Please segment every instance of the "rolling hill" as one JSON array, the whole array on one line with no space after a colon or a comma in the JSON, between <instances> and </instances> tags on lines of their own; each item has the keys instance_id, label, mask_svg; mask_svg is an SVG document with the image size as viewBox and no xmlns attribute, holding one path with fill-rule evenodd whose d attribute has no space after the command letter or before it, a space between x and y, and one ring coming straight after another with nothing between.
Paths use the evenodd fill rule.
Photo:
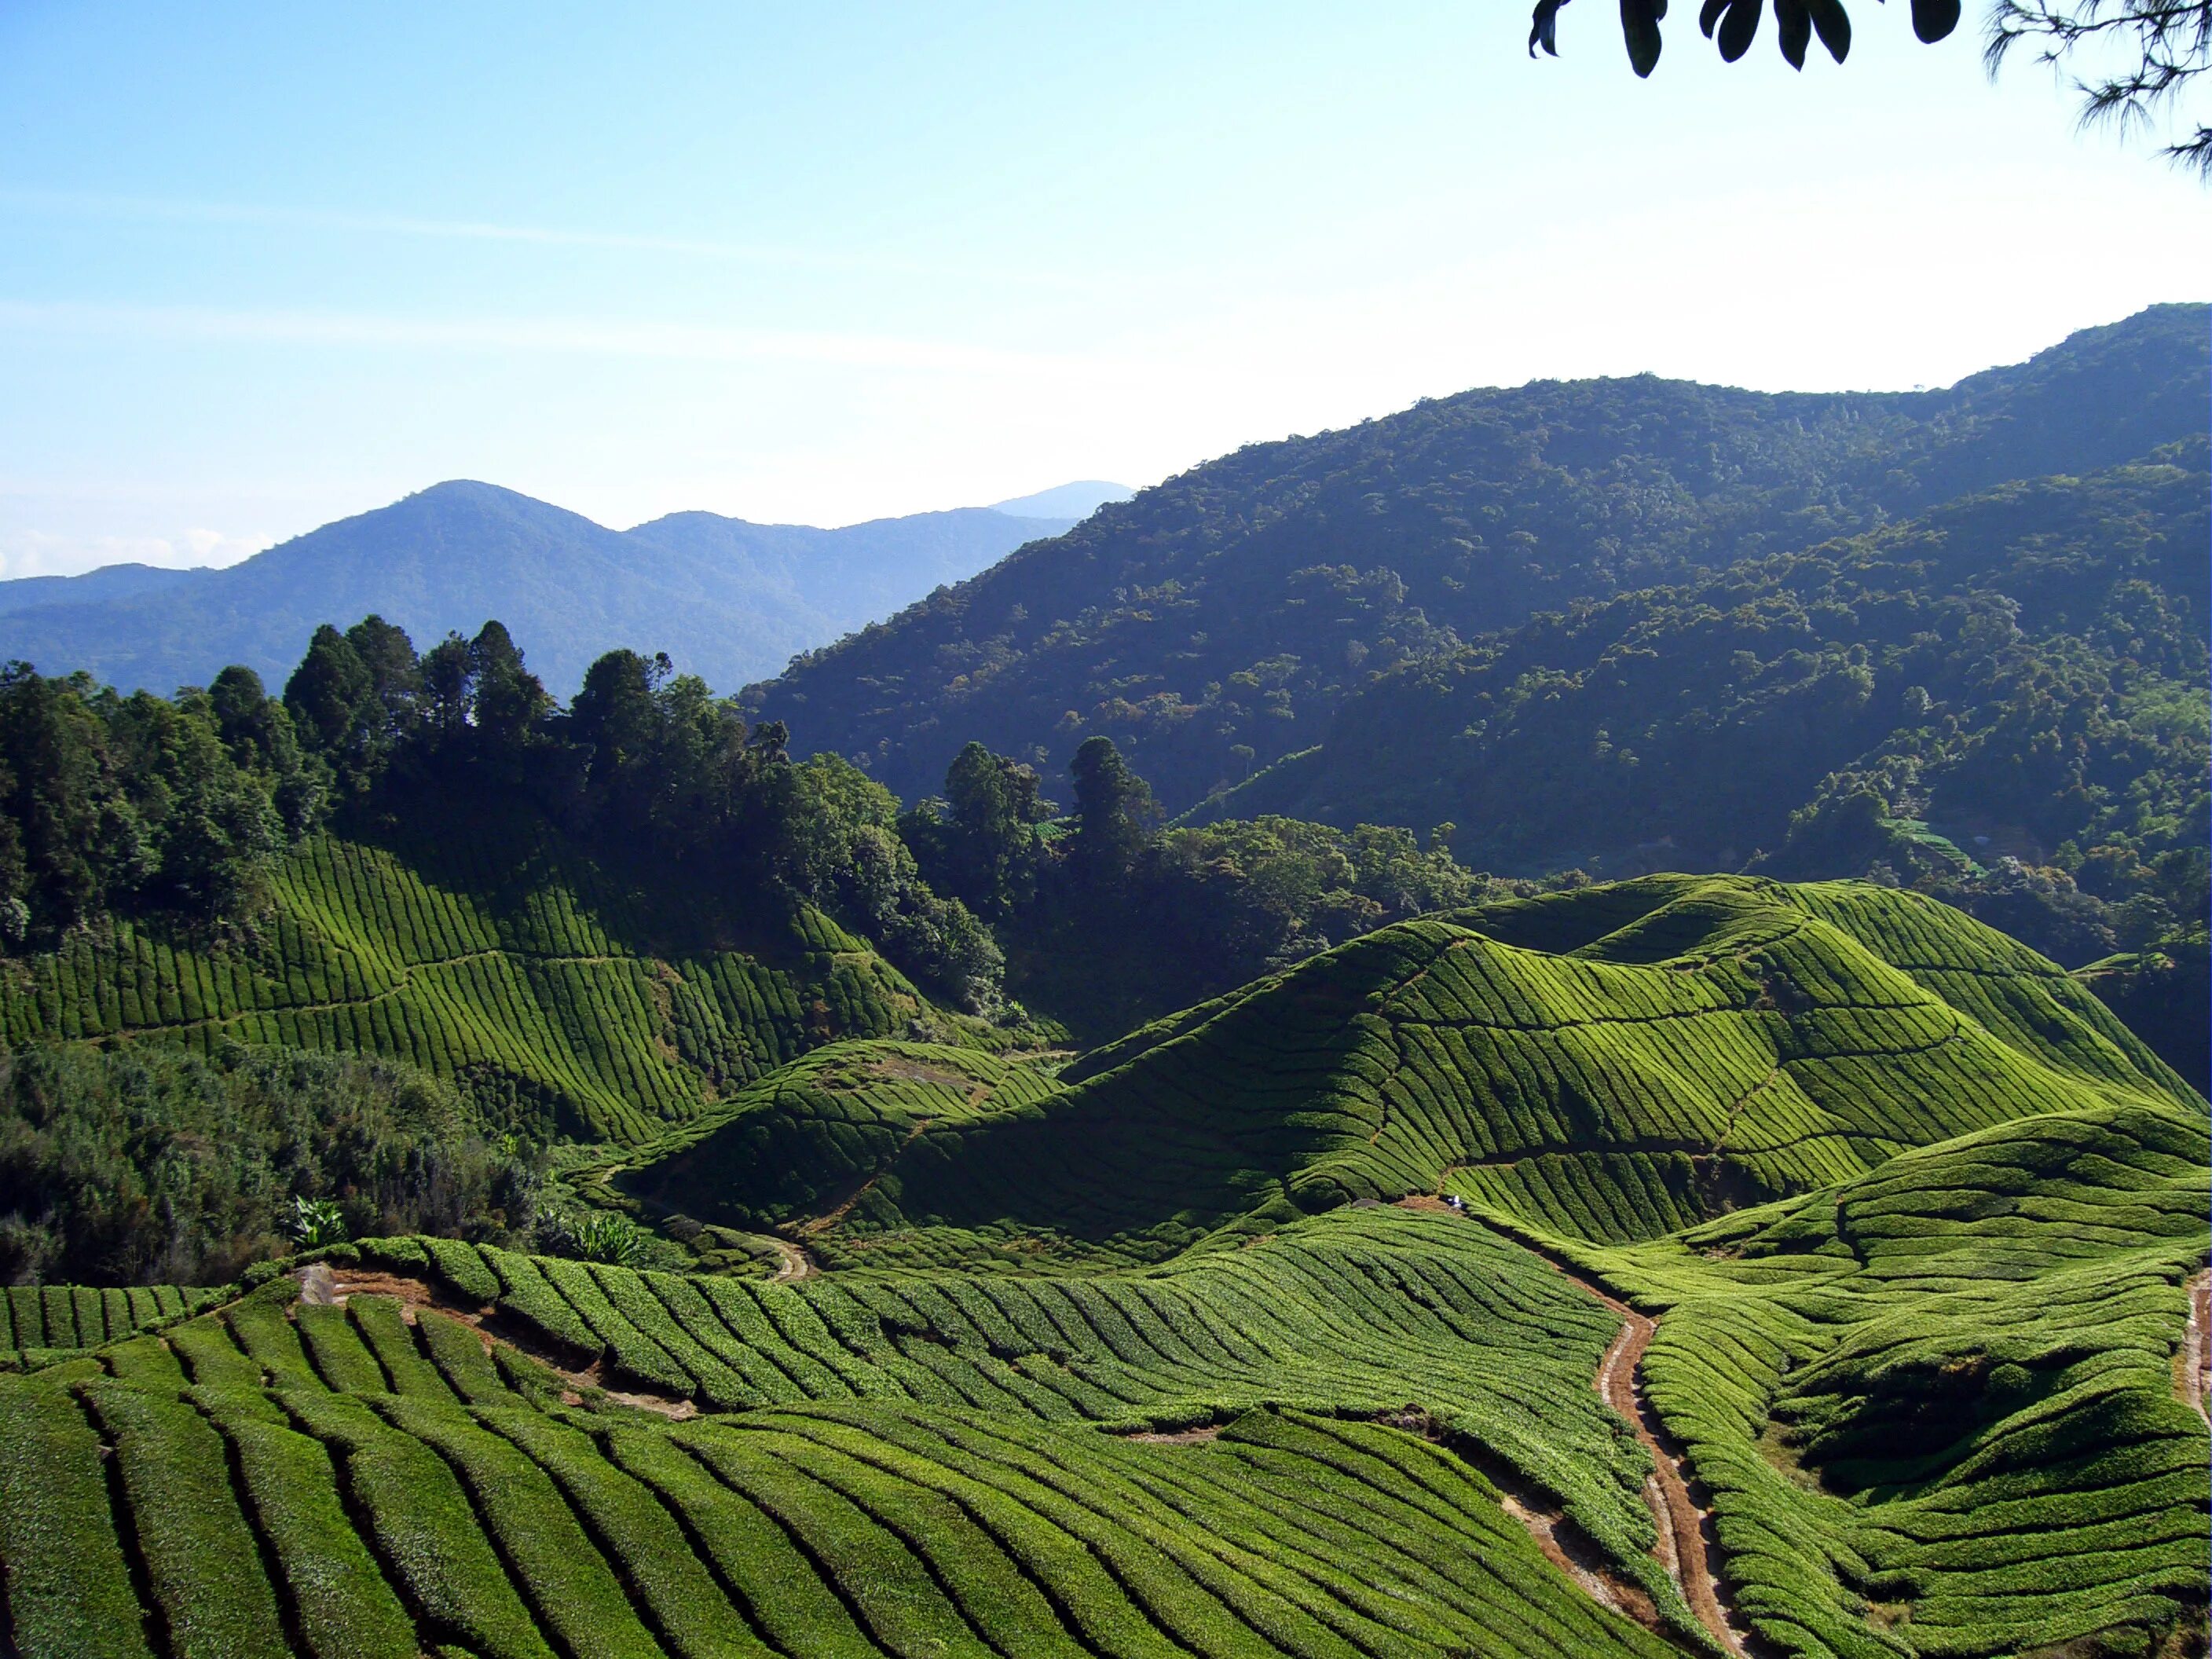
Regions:
<instances>
[{"instance_id":1,"label":"rolling hill","mask_svg":"<svg viewBox=\"0 0 2212 1659\"><path fill-rule=\"evenodd\" d=\"M1861 884L1790 885L1743 878L1658 877L1478 908L1382 929L1082 1058L1048 1095L921 1054L881 1053L830 1079L830 1050L800 1073L641 1149L623 1184L643 1200L709 1221L801 1229L817 1259L836 1266L1032 1267L1048 1261L1100 1265L1164 1260L1226 1229L1248 1237L1316 1210L1449 1191L1515 1224L1597 1243L1624 1243L1677 1231L1736 1208L1850 1181L1906 1150L2039 1113L2130 1101L2201 1112L2203 1102L2088 994L2051 963L1935 900ZM957 1108L924 1083L953 1084Z\"/></svg>"},{"instance_id":2,"label":"rolling hill","mask_svg":"<svg viewBox=\"0 0 2212 1659\"><path fill-rule=\"evenodd\" d=\"M1341 431L1253 446L1181 475L822 651L749 695L763 716L787 720L801 745L847 754L908 799L937 791L953 754L969 738L1055 772L1087 736L1110 735L1174 812L1325 738L1335 712L1376 674L1583 601L1689 580L1747 559L1800 551L2019 480L2109 469L2203 434L2207 338L2203 307L2168 306L2070 338L2028 361L1929 392L1768 395L1644 378L1470 392Z\"/></svg>"},{"instance_id":3,"label":"rolling hill","mask_svg":"<svg viewBox=\"0 0 2212 1659\"><path fill-rule=\"evenodd\" d=\"M972 574L1020 544L1067 529L1073 517L1019 518L984 507L921 514L831 530L754 524L705 513L679 513L619 532L532 498L485 484L453 481L310 532L225 569L173 572L125 566L80 576L0 582L0 659L28 660L49 674L85 670L106 683L165 694L240 662L280 686L319 623L346 625L374 612L409 630L425 649L450 629L471 635L493 617L530 641L534 665L557 695L573 693L592 659L619 642L668 653L678 668L729 690L779 668L787 658Z\"/></svg>"},{"instance_id":4,"label":"rolling hill","mask_svg":"<svg viewBox=\"0 0 2212 1659\"><path fill-rule=\"evenodd\" d=\"M1578 890L1391 927L1043 1075L1037 1064L917 1041L860 1038L787 1061L629 1154L640 1188L781 1230L789 1261L777 1282L627 1269L434 1237L364 1239L258 1269L207 1304L11 1294L22 1372L0 1378L0 1574L10 1645L25 1655L289 1655L1236 1656L1755 1654L1816 1659L2182 1655L2203 1640L2207 1575L2207 1108L2063 973L2004 938L1928 899L1859 884L1676 878Z\"/></svg>"},{"instance_id":5,"label":"rolling hill","mask_svg":"<svg viewBox=\"0 0 2212 1659\"><path fill-rule=\"evenodd\" d=\"M0 1030L9 1049L45 1042L155 1042L216 1055L228 1044L378 1056L404 1061L455 1085L489 1122L532 1140L639 1141L831 1036L950 1034L956 1026L870 948L813 909L702 903L653 875L596 860L526 808L424 814L377 835L317 833L283 854L268 878L270 910L251 932L228 939L191 929L115 918L0 967Z\"/></svg>"}]
</instances>

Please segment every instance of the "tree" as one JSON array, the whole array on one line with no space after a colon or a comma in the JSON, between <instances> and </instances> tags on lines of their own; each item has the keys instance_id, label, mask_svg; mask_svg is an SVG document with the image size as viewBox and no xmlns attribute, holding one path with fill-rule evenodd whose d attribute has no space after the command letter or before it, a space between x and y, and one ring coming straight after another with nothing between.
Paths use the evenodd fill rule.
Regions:
<instances>
[{"instance_id":1,"label":"tree","mask_svg":"<svg viewBox=\"0 0 2212 1659\"><path fill-rule=\"evenodd\" d=\"M1992 76L2015 51L2032 42L2037 61L2056 67L2075 62L2076 55L2118 54L2115 67L2075 79L2085 125L2110 122L2125 130L2147 125L2212 65L2212 0L1992 0L1984 59ZM1779 49L1793 67L1802 68L1814 35L1838 64L1846 59L1853 30L1844 0L1771 0ZM1699 26L1726 61L1735 62L1750 50L1770 0L1705 0L1699 11ZM1622 32L1632 65L1638 76L1650 76L1659 62L1668 0L1621 0ZM1948 38L1960 20L1960 0L1911 0L1911 27L1923 43ZM2200 125L2163 152L2212 181L2212 127ZM1568 0L1534 0L1528 51L1558 56L1558 15Z\"/></svg>"},{"instance_id":2,"label":"tree","mask_svg":"<svg viewBox=\"0 0 2212 1659\"><path fill-rule=\"evenodd\" d=\"M1843 0L1772 0L1781 52L1793 67L1802 68L1810 40L1815 33L1837 63L1845 60L1852 40L1851 21ZM1734 62L1749 51L1767 8L1768 0L1705 0L1698 18L1705 36L1715 40L1724 61ZM1632 67L1639 76L1650 76L1660 59L1662 47L1661 23L1668 12L1668 0L1621 0L1622 30ZM1913 31L1923 42L1932 43L1950 35L1960 18L1960 0L1910 0ZM1557 19L1567 0L1535 0L1528 49L1557 56Z\"/></svg>"},{"instance_id":3,"label":"tree","mask_svg":"<svg viewBox=\"0 0 2212 1659\"><path fill-rule=\"evenodd\" d=\"M552 700L538 678L526 670L523 655L501 623L489 620L468 646L471 676L471 714L479 758L495 766L511 767L532 744L538 724L552 708Z\"/></svg>"},{"instance_id":4,"label":"tree","mask_svg":"<svg viewBox=\"0 0 2212 1659\"><path fill-rule=\"evenodd\" d=\"M334 626L325 623L316 628L305 656L287 682L283 702L303 737L337 766L343 767L356 757L374 694L374 679L352 645Z\"/></svg>"},{"instance_id":5,"label":"tree","mask_svg":"<svg viewBox=\"0 0 2212 1659\"><path fill-rule=\"evenodd\" d=\"M1110 738L1090 738L1079 747L1070 765L1076 804L1077 829L1069 854L1083 884L1097 896L1118 890L1147 844L1158 811L1149 786L1130 769Z\"/></svg>"},{"instance_id":6,"label":"tree","mask_svg":"<svg viewBox=\"0 0 2212 1659\"><path fill-rule=\"evenodd\" d=\"M2117 70L2072 82L2082 99L2083 125L2112 124L2124 131L2148 125L2212 64L2212 0L2075 0L2069 4L2053 4L2051 0L1996 0L1987 30L1984 60L1993 75L2014 52L2031 45L2036 61L2055 68L2073 60L2077 52L2118 51ZM2163 148L2167 156L2212 183L2212 125L2197 124L2191 132Z\"/></svg>"},{"instance_id":7,"label":"tree","mask_svg":"<svg viewBox=\"0 0 2212 1659\"><path fill-rule=\"evenodd\" d=\"M369 711L373 726L368 745L380 757L389 754L411 733L419 717L418 706L422 685L420 662L410 636L402 629L372 613L347 630L346 638L369 675L374 708Z\"/></svg>"},{"instance_id":8,"label":"tree","mask_svg":"<svg viewBox=\"0 0 2212 1659\"><path fill-rule=\"evenodd\" d=\"M997 921L1026 902L1034 888L1039 844L1036 826L1052 817L1052 806L1041 799L1036 771L971 740L953 760L945 779L947 878L953 890L986 918Z\"/></svg>"}]
</instances>

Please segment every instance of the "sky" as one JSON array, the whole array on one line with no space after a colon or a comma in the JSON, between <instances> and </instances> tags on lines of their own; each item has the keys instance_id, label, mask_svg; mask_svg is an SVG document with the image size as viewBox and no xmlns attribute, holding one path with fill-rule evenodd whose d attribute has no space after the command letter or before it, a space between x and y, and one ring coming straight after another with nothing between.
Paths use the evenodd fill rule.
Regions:
<instances>
[{"instance_id":1,"label":"sky","mask_svg":"<svg viewBox=\"0 0 2212 1659\"><path fill-rule=\"evenodd\" d=\"M1604 0L1562 11L1559 61L1528 59L1522 0L1231 3L696 3L118 7L0 0L0 577L69 573L119 561L216 565L452 477L488 479L622 527L676 509L825 525L996 500L1079 477L1144 485L1245 443L1346 424L1474 386L1647 371L1774 390L1939 386L2160 301L2212 299L2212 195L2133 143L2077 131L2069 93L2027 64L1987 80L1972 21L1938 47L1912 41L1905 4L1850 0L1858 36L1849 64L1788 70L1767 34L1725 67L1678 3L1657 75L1636 80Z\"/></svg>"}]
</instances>

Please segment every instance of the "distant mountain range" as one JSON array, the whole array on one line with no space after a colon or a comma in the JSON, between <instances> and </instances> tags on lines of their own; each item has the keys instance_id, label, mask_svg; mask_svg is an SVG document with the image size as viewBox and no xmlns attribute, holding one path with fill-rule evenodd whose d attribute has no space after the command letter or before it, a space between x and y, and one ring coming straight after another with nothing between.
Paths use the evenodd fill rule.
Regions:
<instances>
[{"instance_id":1,"label":"distant mountain range","mask_svg":"<svg viewBox=\"0 0 2212 1659\"><path fill-rule=\"evenodd\" d=\"M991 503L994 510L1019 517L1058 518L1081 520L1106 503L1129 500L1134 492L1127 486L1094 480L1069 483L1030 495Z\"/></svg>"},{"instance_id":2,"label":"distant mountain range","mask_svg":"<svg viewBox=\"0 0 2212 1659\"><path fill-rule=\"evenodd\" d=\"M678 667L728 691L779 671L793 653L820 646L985 568L1024 543L1060 534L1102 501L1130 493L1103 483L1073 483L1001 504L881 520L836 529L755 524L702 512L678 513L620 532L533 498L482 483L453 481L307 533L228 568L182 570L123 564L72 577L37 577L0 582L0 660L27 660L48 674L84 670L107 684L165 693L242 662L279 687L320 622L346 625L373 611L402 625L425 647L452 629L471 634L492 617L506 623L550 690L568 696L593 658L618 644L667 652Z\"/></svg>"}]
</instances>

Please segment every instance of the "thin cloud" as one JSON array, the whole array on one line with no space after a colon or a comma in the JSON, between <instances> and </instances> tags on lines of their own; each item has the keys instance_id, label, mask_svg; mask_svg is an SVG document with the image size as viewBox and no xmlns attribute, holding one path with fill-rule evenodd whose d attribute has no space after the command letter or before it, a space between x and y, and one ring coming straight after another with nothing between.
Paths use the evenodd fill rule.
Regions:
<instances>
[{"instance_id":1,"label":"thin cloud","mask_svg":"<svg viewBox=\"0 0 2212 1659\"><path fill-rule=\"evenodd\" d=\"M367 235L629 252L742 264L769 268L964 279L976 275L972 267L875 253L857 253L679 236L301 208L122 196L0 186L0 205L27 210L99 218L208 225L258 225L277 228ZM990 277L1053 290L1090 293L1103 289L1096 278L1015 270L993 264Z\"/></svg>"},{"instance_id":2,"label":"thin cloud","mask_svg":"<svg viewBox=\"0 0 2212 1659\"><path fill-rule=\"evenodd\" d=\"M1018 352L959 343L866 335L581 319L418 318L319 311L0 300L0 329L149 337L190 343L251 342L374 348L433 348L540 354L558 353L689 362L803 363L821 366L1024 378L1106 370L1109 365L1065 355Z\"/></svg>"}]
</instances>

